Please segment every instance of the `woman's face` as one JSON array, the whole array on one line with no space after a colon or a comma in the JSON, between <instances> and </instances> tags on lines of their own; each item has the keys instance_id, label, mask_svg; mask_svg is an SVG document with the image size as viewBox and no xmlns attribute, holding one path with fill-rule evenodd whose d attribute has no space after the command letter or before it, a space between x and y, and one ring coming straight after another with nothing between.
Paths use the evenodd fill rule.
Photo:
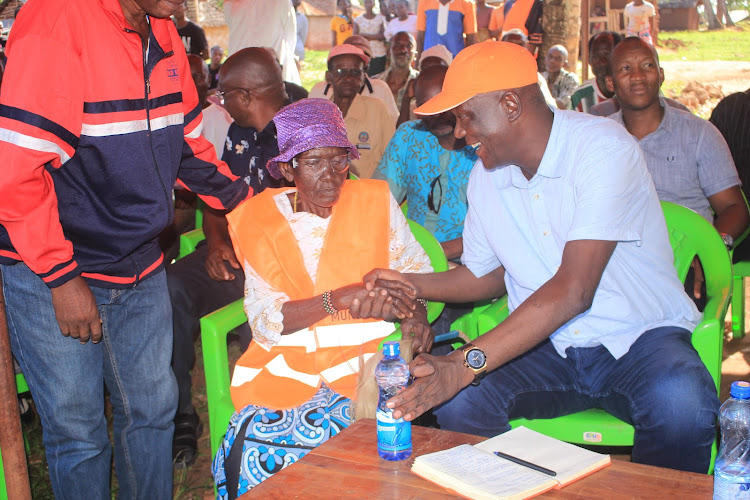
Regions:
<instances>
[{"instance_id":1,"label":"woman's face","mask_svg":"<svg viewBox=\"0 0 750 500\"><path fill-rule=\"evenodd\" d=\"M325 147L309 150L300 154L290 163L281 163L280 168L286 179L294 182L297 188L300 201L305 203L312 212L328 212L338 202L343 184L348 175L349 162L347 149L338 147Z\"/></svg>"}]
</instances>

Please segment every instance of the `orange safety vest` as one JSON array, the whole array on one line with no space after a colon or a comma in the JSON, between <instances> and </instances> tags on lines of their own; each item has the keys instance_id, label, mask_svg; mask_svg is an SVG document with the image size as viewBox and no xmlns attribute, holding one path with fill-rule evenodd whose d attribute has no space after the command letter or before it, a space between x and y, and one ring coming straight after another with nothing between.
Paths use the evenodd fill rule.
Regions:
<instances>
[{"instance_id":1,"label":"orange safety vest","mask_svg":"<svg viewBox=\"0 0 750 500\"><path fill-rule=\"evenodd\" d=\"M240 262L247 261L258 274L275 289L284 292L292 300L306 299L337 288L361 281L365 274L374 268L387 268L389 264L390 218L390 192L387 182L375 180L346 180L338 203L334 205L320 258L316 283L312 281L305 268L303 256L288 222L279 211L273 198L289 188L268 189L242 204L227 216L235 251ZM353 399L355 394L360 357L365 361L376 352L382 339L394 331L394 325L383 321L352 319L347 311L340 311L334 316L328 316L308 328L281 336L280 342L268 350L254 340L236 364L230 390L235 408L239 411L249 404L275 409L289 409L300 405L312 398L323 381L338 393Z\"/></svg>"},{"instance_id":2,"label":"orange safety vest","mask_svg":"<svg viewBox=\"0 0 750 500\"><path fill-rule=\"evenodd\" d=\"M520 29L525 35L529 35L526 25L530 12L536 0L517 0L509 10L504 22L502 29L505 32L515 28Z\"/></svg>"}]
</instances>

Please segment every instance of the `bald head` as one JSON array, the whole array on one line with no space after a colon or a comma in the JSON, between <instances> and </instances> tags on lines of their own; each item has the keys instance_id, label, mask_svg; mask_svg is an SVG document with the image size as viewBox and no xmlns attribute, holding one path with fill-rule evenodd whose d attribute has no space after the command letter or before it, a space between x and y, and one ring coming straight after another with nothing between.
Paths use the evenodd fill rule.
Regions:
<instances>
[{"instance_id":1,"label":"bald head","mask_svg":"<svg viewBox=\"0 0 750 500\"><path fill-rule=\"evenodd\" d=\"M616 65L615 60L622 57L627 52L635 49L640 50L648 50L653 56L658 66L659 64L659 59L658 54L654 46L650 44L640 37L632 36L624 39L614 47L610 59L610 72Z\"/></svg>"},{"instance_id":2,"label":"bald head","mask_svg":"<svg viewBox=\"0 0 750 500\"><path fill-rule=\"evenodd\" d=\"M267 49L260 47L251 47L240 50L228 58L221 67L219 74L220 81L231 82L239 87L258 92L271 88L276 88L283 83L281 69L274 57Z\"/></svg>"},{"instance_id":3,"label":"bald head","mask_svg":"<svg viewBox=\"0 0 750 500\"><path fill-rule=\"evenodd\" d=\"M219 69L218 93L223 97L224 106L238 125L263 130L274 115L284 104L287 98L280 66L269 51L261 47L253 47L243 49L230 56Z\"/></svg>"}]
</instances>

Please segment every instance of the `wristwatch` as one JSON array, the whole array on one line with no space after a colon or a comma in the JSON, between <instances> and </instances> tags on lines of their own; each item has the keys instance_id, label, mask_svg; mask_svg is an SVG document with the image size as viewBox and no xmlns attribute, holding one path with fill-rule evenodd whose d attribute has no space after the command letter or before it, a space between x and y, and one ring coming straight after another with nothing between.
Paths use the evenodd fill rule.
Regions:
<instances>
[{"instance_id":1,"label":"wristwatch","mask_svg":"<svg viewBox=\"0 0 750 500\"><path fill-rule=\"evenodd\" d=\"M475 373L475 377L471 385L477 386L486 374L486 355L482 350L470 343L468 343L459 348L459 350L463 351L464 359L464 365Z\"/></svg>"},{"instance_id":2,"label":"wristwatch","mask_svg":"<svg viewBox=\"0 0 750 500\"><path fill-rule=\"evenodd\" d=\"M731 235L725 233L721 233L721 238L725 245L728 250L732 250L734 245L734 240Z\"/></svg>"}]
</instances>

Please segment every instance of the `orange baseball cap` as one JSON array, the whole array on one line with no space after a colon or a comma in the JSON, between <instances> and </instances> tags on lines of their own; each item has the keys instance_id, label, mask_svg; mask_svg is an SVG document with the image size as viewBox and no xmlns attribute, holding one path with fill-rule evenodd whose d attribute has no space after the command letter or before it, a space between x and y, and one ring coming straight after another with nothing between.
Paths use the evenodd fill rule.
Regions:
<instances>
[{"instance_id":1,"label":"orange baseball cap","mask_svg":"<svg viewBox=\"0 0 750 500\"><path fill-rule=\"evenodd\" d=\"M362 49L354 45L346 44L341 44L333 47L329 53L327 60L328 64L334 58L341 55L355 55L364 61L365 65L369 65L369 59Z\"/></svg>"},{"instance_id":2,"label":"orange baseball cap","mask_svg":"<svg viewBox=\"0 0 750 500\"><path fill-rule=\"evenodd\" d=\"M447 70L441 92L421 106L415 109L415 113L426 115L438 114L454 108L467 101L476 95L496 91L518 88L537 83L538 79L536 61L526 48L507 42L487 41L472 45L460 51Z\"/></svg>"}]
</instances>

